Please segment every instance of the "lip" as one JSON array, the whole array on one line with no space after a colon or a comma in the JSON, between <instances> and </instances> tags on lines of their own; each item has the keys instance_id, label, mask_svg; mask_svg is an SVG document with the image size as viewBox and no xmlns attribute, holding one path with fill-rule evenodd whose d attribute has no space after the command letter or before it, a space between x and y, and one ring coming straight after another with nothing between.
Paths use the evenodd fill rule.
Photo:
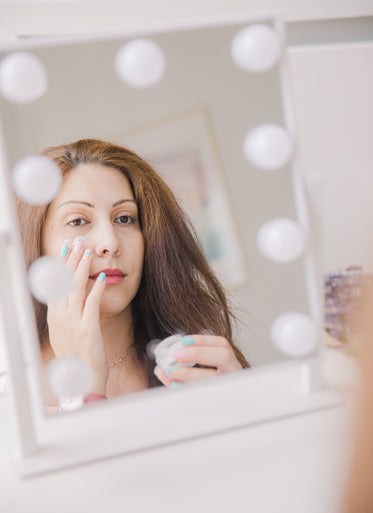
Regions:
<instances>
[{"instance_id":1,"label":"lip","mask_svg":"<svg viewBox=\"0 0 373 513\"><path fill-rule=\"evenodd\" d=\"M114 268L108 268L101 270L94 274L90 276L90 279L96 280L98 276L103 271L106 275L106 280L105 280L107 284L116 284L122 282L125 276L125 272L124 274L120 269Z\"/></svg>"}]
</instances>

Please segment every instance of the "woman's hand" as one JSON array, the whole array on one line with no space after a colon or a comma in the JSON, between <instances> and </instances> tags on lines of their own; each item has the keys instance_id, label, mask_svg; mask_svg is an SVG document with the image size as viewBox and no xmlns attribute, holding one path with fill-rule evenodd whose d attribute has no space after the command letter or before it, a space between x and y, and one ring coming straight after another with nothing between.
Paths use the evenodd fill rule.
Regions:
<instances>
[{"instance_id":1,"label":"woman's hand","mask_svg":"<svg viewBox=\"0 0 373 513\"><path fill-rule=\"evenodd\" d=\"M224 337L208 335L190 335L182 338L183 348L175 351L174 356L181 365L176 365L162 370L158 365L154 371L159 380L166 386L176 386L183 383L209 377L242 369L241 365L238 361L230 344ZM183 365L192 363L210 367L212 368L187 367Z\"/></svg>"},{"instance_id":2,"label":"woman's hand","mask_svg":"<svg viewBox=\"0 0 373 513\"><path fill-rule=\"evenodd\" d=\"M89 249L84 250L83 242L79 239L70 249L70 241L65 241L65 245L61 253L67 256L60 256L74 272L73 287L68 297L58 301L48 302L48 308L47 319L49 331L49 340L56 357L71 355L77 356L90 366L94 373L94 384L91 392L105 395L106 384L108 373L106 354L99 319L100 305L105 285L105 280L96 279L91 290L87 296L87 288L90 272L92 253Z\"/></svg>"}]
</instances>

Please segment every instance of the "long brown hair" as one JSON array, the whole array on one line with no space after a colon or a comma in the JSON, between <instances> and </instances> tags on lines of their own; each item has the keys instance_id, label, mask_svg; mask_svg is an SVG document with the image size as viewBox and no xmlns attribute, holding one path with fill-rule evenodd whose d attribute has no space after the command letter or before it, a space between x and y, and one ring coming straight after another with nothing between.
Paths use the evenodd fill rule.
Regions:
<instances>
[{"instance_id":1,"label":"long brown hair","mask_svg":"<svg viewBox=\"0 0 373 513\"><path fill-rule=\"evenodd\" d=\"M128 179L138 206L145 247L143 274L138 291L132 303L135 345L139 359L148 373L150 387L161 384L153 373L154 362L147 352L148 343L155 339L162 339L177 332L196 333L207 331L226 338L230 343L238 360L244 368L250 366L232 340L231 312L228 306L224 290L209 266L203 254L193 229L171 190L151 166L133 152L120 146L94 139L84 139L66 145L51 147L42 152L57 163L64 175L81 164L99 164L119 170ZM27 267L43 254L43 230L48 211L49 205L34 206L16 199ZM48 336L47 307L34 299L36 318L40 340L44 340Z\"/></svg>"}]
</instances>

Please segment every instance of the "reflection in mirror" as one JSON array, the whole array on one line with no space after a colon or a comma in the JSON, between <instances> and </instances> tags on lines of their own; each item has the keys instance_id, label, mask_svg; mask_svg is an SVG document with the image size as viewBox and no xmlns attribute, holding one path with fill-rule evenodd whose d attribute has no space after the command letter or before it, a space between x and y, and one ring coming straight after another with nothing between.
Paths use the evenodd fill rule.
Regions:
<instances>
[{"instance_id":1,"label":"reflection in mirror","mask_svg":"<svg viewBox=\"0 0 373 513\"><path fill-rule=\"evenodd\" d=\"M111 397L163 385L174 388L189 382L291 357L312 354L318 338L309 319L308 295L301 256L306 246L305 234L297 222L291 159L294 149L292 135L287 133L280 80L280 58L283 42L270 23L251 27L241 24L164 32L138 39L122 38L31 47L26 54L3 53L0 69L1 108L8 159L13 176L27 267L34 271L30 277L44 372L47 407L66 410L82 406L83 400ZM23 79L17 84L18 63L32 79L27 88ZM50 172L46 172L34 155L49 157ZM40 256L54 258L40 268L33 267ZM298 348L305 332L306 348ZM44 196L54 190L53 200Z\"/></svg>"}]
</instances>

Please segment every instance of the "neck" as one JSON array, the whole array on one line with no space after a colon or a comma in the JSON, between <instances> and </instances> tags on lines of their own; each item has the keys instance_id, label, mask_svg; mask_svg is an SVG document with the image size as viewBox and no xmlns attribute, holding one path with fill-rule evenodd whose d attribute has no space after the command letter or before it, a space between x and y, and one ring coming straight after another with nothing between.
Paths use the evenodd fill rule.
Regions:
<instances>
[{"instance_id":1,"label":"neck","mask_svg":"<svg viewBox=\"0 0 373 513\"><path fill-rule=\"evenodd\" d=\"M100 320L101 329L104 341L108 364L114 363L116 362L127 353L134 341L133 324L131 307L128 307L125 311L118 315L113 317L101 317Z\"/></svg>"},{"instance_id":2,"label":"neck","mask_svg":"<svg viewBox=\"0 0 373 513\"><path fill-rule=\"evenodd\" d=\"M101 329L105 343L106 354L109 367L109 374L106 389L106 395L109 397L143 390L148 387L148 378L146 372L141 366L134 348L130 349L134 342L133 321L131 307L129 307L117 317L106 319L100 318ZM124 355L127 355L122 362L118 362ZM109 365L115 363L114 367Z\"/></svg>"}]
</instances>

